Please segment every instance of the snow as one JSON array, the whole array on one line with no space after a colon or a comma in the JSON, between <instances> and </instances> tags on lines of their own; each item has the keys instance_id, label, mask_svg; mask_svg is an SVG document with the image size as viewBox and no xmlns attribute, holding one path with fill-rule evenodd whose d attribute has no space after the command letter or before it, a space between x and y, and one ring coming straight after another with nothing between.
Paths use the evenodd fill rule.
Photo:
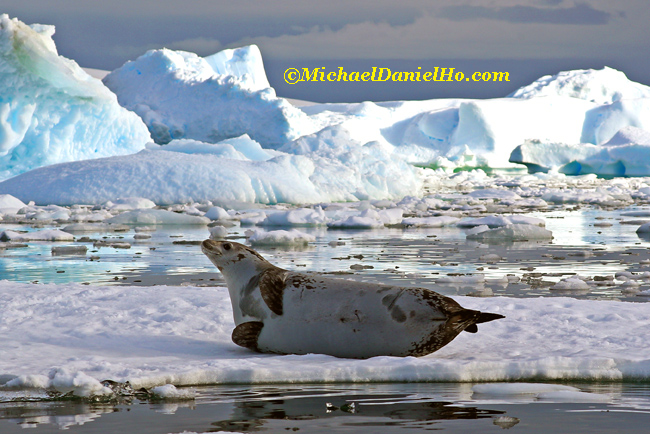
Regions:
<instances>
[{"instance_id":1,"label":"snow","mask_svg":"<svg viewBox=\"0 0 650 434\"><path fill-rule=\"evenodd\" d=\"M316 241L316 239L313 235L307 234L298 230L294 229L288 231L282 230L265 231L261 229L256 229L258 230L247 231L248 240L253 246L266 245L277 245L300 246L306 245L310 242Z\"/></svg>"},{"instance_id":2,"label":"snow","mask_svg":"<svg viewBox=\"0 0 650 434\"><path fill-rule=\"evenodd\" d=\"M210 223L210 219L203 217L177 213L165 210L157 209L139 209L141 210L128 211L106 220L107 224L120 224L135 225L144 224L167 225L206 225Z\"/></svg>"},{"instance_id":3,"label":"snow","mask_svg":"<svg viewBox=\"0 0 650 434\"><path fill-rule=\"evenodd\" d=\"M284 356L253 353L230 342L233 320L227 289L220 287L92 287L74 284L56 285L35 285L0 281L0 303L4 306L0 314L3 342L0 352L0 376L7 384L1 388L54 387L62 391L73 390L78 394L102 392L98 382L108 379L121 382L130 381L134 388L171 384L175 386L236 383L244 384L267 383L402 381L560 381L575 380L598 381L637 381L650 379L650 350L645 339L650 331L650 304L609 301L578 300L564 297L515 299L507 297L488 298L454 297L465 307L504 314L506 319L480 325L478 334L463 333L441 350L423 358L376 357L368 360L349 360L320 355ZM538 393L554 391L536 385L527 391L513 384L511 393ZM488 393L507 390L500 386L482 385L474 389L488 388Z\"/></svg>"},{"instance_id":4,"label":"snow","mask_svg":"<svg viewBox=\"0 0 650 434\"><path fill-rule=\"evenodd\" d=\"M589 290L590 288L589 284L588 284L577 276L573 276L569 278L563 279L558 282L549 289L554 290L562 290L566 291L577 290Z\"/></svg>"},{"instance_id":5,"label":"snow","mask_svg":"<svg viewBox=\"0 0 650 434\"><path fill-rule=\"evenodd\" d=\"M8 194L0 194L0 214L16 214L22 209L26 207L27 205L18 199Z\"/></svg>"},{"instance_id":6,"label":"snow","mask_svg":"<svg viewBox=\"0 0 650 434\"><path fill-rule=\"evenodd\" d=\"M181 390L177 389L174 385L170 384L165 384L167 385L158 386L151 389L151 393L155 395L160 398L167 400L185 400L190 399L190 400L195 398L195 392L191 389L185 389Z\"/></svg>"},{"instance_id":7,"label":"snow","mask_svg":"<svg viewBox=\"0 0 650 434\"><path fill-rule=\"evenodd\" d=\"M600 70L577 70L561 72L555 75L544 76L529 85L523 87L512 93L508 97L527 99L544 96L554 96L559 95L586 100L600 104L609 104L624 99L650 98L650 87L630 81L623 72L607 67Z\"/></svg>"},{"instance_id":8,"label":"snow","mask_svg":"<svg viewBox=\"0 0 650 434\"><path fill-rule=\"evenodd\" d=\"M216 142L248 133L253 139L267 147L273 148L313 130L308 117L301 111L283 99L277 98L273 89L267 86L267 82L256 47L245 47L238 50L218 53L205 59L193 53L165 49L151 50L107 75L103 81L117 96L121 105L135 112L143 119L156 143L165 144L174 139L192 139L208 142Z\"/></svg>"},{"instance_id":9,"label":"snow","mask_svg":"<svg viewBox=\"0 0 650 434\"><path fill-rule=\"evenodd\" d=\"M602 176L650 176L650 167L647 163L650 158L650 132L631 126L625 126L619 130L606 142L601 145L596 145L589 143L559 143L530 140L514 149L509 160L527 165L531 171L558 171L569 175L594 174ZM650 104L647 111L650 113Z\"/></svg>"},{"instance_id":10,"label":"snow","mask_svg":"<svg viewBox=\"0 0 650 434\"><path fill-rule=\"evenodd\" d=\"M73 235L58 229L53 229L49 230L45 230L23 233L10 230L6 230L0 233L0 240L5 241L17 241L21 242L30 241L73 241Z\"/></svg>"},{"instance_id":11,"label":"snow","mask_svg":"<svg viewBox=\"0 0 650 434\"><path fill-rule=\"evenodd\" d=\"M75 161L37 169L0 183L0 192L26 202L66 205L115 203L115 210L207 201L222 207L230 203L303 204L371 200L398 201L406 196L421 196L431 184L446 185L478 184L486 173L475 171L453 175L453 170L476 167L507 168L526 163L532 171L632 176L649 174L650 96L647 86L629 81L622 72L607 68L600 71L571 71L543 78L508 97L482 100L458 99L306 105L299 108L278 97L268 83L259 49L255 46L227 49L204 58L192 53L163 49L150 51L107 75L103 81L117 96L97 80L87 75L73 61L58 56L51 37L53 27L41 26L30 27L3 17L5 40L17 29L30 54L32 72L10 75L21 84L12 88L11 110L28 110L21 100L34 93L44 97L28 108L38 115L39 125L47 125L45 117L60 119L55 127L31 133L47 152L18 150L25 168L12 167L12 174L61 161ZM524 197L518 192L490 185L468 192L473 199L505 205L544 207L547 199ZM20 136L31 115L11 114L12 125L0 122L0 136L8 140ZM395 212L372 218L386 225L400 225L402 217ZM117 106L116 100L142 117L156 145L135 115ZM59 114L71 106L65 95L75 100L75 116ZM344 220L351 216L329 216L319 225ZM14 63L19 61L14 49L4 48ZM118 203L133 197L149 203ZM101 128L82 117L81 113L101 122ZM349 226L373 226L366 222L350 222ZM99 98L102 102L87 103L85 98Z\"/></svg>"},{"instance_id":12,"label":"snow","mask_svg":"<svg viewBox=\"0 0 650 434\"><path fill-rule=\"evenodd\" d=\"M131 197L127 198L119 198L113 201L109 201L103 205L105 209L118 211L144 209L149 208L153 208L157 205L150 200L145 198Z\"/></svg>"},{"instance_id":13,"label":"snow","mask_svg":"<svg viewBox=\"0 0 650 434\"><path fill-rule=\"evenodd\" d=\"M147 128L138 116L119 105L116 96L99 81L86 73L72 60L59 56L53 41L54 27L46 25L27 25L4 14L0 18L0 88L2 92L0 103L0 179L6 179L34 168L55 163L116 155L131 154L141 149L150 138Z\"/></svg>"}]
</instances>

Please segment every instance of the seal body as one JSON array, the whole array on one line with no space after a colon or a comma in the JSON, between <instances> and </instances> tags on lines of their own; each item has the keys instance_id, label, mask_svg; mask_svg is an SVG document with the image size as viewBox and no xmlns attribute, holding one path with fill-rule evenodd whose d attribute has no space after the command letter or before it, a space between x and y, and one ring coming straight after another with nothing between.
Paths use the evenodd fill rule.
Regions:
<instances>
[{"instance_id":1,"label":"seal body","mask_svg":"<svg viewBox=\"0 0 650 434\"><path fill-rule=\"evenodd\" d=\"M366 358L383 355L394 356L421 356L434 352L451 341L462 331L477 332L476 324L502 318L502 315L481 312L462 308L456 301L430 290L360 282L333 278L317 274L291 272L274 266L249 247L235 242L207 240L202 243L202 250L224 275L231 299L236 327L232 337L236 344L256 351L284 354L298 354L317 353L349 358Z\"/></svg>"}]
</instances>

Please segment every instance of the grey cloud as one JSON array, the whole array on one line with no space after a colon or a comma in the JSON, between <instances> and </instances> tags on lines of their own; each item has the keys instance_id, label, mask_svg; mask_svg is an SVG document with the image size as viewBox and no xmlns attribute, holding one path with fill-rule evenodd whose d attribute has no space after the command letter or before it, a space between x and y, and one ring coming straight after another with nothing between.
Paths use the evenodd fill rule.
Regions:
<instances>
[{"instance_id":1,"label":"grey cloud","mask_svg":"<svg viewBox=\"0 0 650 434\"><path fill-rule=\"evenodd\" d=\"M519 5L499 8L493 8L482 6L462 5L446 7L442 9L441 17L456 21L472 20L482 18L517 23L536 23L559 24L590 25L598 25L607 24L611 18L611 14L595 9L586 3L580 3L571 7L561 8L543 8Z\"/></svg>"}]
</instances>

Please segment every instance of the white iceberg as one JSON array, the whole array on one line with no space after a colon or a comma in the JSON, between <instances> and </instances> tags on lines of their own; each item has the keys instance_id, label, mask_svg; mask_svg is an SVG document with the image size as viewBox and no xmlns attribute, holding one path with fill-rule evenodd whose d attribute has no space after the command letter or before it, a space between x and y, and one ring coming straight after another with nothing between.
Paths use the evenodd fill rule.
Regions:
<instances>
[{"instance_id":1,"label":"white iceberg","mask_svg":"<svg viewBox=\"0 0 650 434\"><path fill-rule=\"evenodd\" d=\"M86 73L72 60L59 56L52 38L55 27L37 24L29 26L4 14L0 16L0 91L2 95L0 102L0 179L5 179L38 167L63 162L134 153L141 149L150 138L147 128L138 116L119 105L116 96L99 81Z\"/></svg>"},{"instance_id":2,"label":"white iceberg","mask_svg":"<svg viewBox=\"0 0 650 434\"><path fill-rule=\"evenodd\" d=\"M530 172L544 172L555 171L571 175L595 174L601 176L650 176L650 132L633 126L626 126L611 137L609 141L600 145L596 145L589 143L567 143L547 142L536 140L528 141L514 149L510 157L510 161L527 165Z\"/></svg>"},{"instance_id":3,"label":"white iceberg","mask_svg":"<svg viewBox=\"0 0 650 434\"><path fill-rule=\"evenodd\" d=\"M269 87L261 63L261 56L257 47L245 47L203 58L193 53L163 49L150 51L107 75L103 81L117 96L122 105L140 115L148 127L155 142L163 145L174 139L192 139L213 143L247 134L265 147L276 148L293 139L313 130L309 117L282 98L277 98L273 89Z\"/></svg>"},{"instance_id":4,"label":"white iceberg","mask_svg":"<svg viewBox=\"0 0 650 434\"><path fill-rule=\"evenodd\" d=\"M564 96L586 100L599 104L609 104L622 99L650 98L650 87L629 80L623 72L607 67L600 70L593 69L564 71L554 75L545 75L529 85L520 88L507 96L515 98L523 98L528 99L543 96Z\"/></svg>"}]
</instances>

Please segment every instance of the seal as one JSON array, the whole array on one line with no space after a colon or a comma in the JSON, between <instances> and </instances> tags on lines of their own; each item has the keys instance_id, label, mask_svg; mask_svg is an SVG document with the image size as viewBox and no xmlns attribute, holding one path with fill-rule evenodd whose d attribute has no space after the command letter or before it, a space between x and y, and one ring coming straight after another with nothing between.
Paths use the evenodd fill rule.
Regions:
<instances>
[{"instance_id":1,"label":"seal","mask_svg":"<svg viewBox=\"0 0 650 434\"><path fill-rule=\"evenodd\" d=\"M273 265L252 249L242 244L228 241L204 240L201 250L222 273L226 281L231 301L236 326L232 334L234 344L259 352L283 354L299 354L316 353L345 358L368 358L376 356L424 356L442 348L463 331L475 333L479 330L476 325L505 317L501 315L462 308L455 300L427 289L393 286L332 278L315 273L301 273L285 270Z\"/></svg>"}]
</instances>

